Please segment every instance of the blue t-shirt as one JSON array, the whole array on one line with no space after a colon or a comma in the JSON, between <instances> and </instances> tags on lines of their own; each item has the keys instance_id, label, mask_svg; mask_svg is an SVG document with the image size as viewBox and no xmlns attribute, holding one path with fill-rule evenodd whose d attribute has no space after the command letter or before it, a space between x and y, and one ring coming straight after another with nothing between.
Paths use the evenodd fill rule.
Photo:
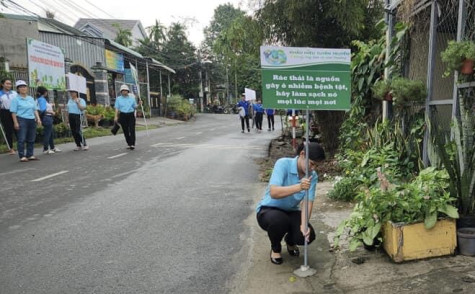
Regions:
<instances>
[{"instance_id":1,"label":"blue t-shirt","mask_svg":"<svg viewBox=\"0 0 475 294\"><path fill-rule=\"evenodd\" d=\"M262 108L262 104L258 103L257 103L253 105L253 108L255 112L259 113L263 113L264 111L263 106Z\"/></svg>"},{"instance_id":2,"label":"blue t-shirt","mask_svg":"<svg viewBox=\"0 0 475 294\"><path fill-rule=\"evenodd\" d=\"M250 105L248 101L244 101L242 100L238 102L237 106L239 107L243 107L245 111L245 115L248 115L249 113L249 105Z\"/></svg>"},{"instance_id":3,"label":"blue t-shirt","mask_svg":"<svg viewBox=\"0 0 475 294\"><path fill-rule=\"evenodd\" d=\"M18 94L11 102L10 108L10 112L16 114L18 118L19 117L26 119L35 119L35 111L38 110L36 101L30 96L27 96L24 98Z\"/></svg>"},{"instance_id":4,"label":"blue t-shirt","mask_svg":"<svg viewBox=\"0 0 475 294\"><path fill-rule=\"evenodd\" d=\"M274 115L275 110L273 109L266 109L266 114L269 115Z\"/></svg>"},{"instance_id":5,"label":"blue t-shirt","mask_svg":"<svg viewBox=\"0 0 475 294\"><path fill-rule=\"evenodd\" d=\"M37 101L38 101L38 109L40 113L45 112L47 108L47 103L46 99L42 96L40 96Z\"/></svg>"},{"instance_id":6,"label":"blue t-shirt","mask_svg":"<svg viewBox=\"0 0 475 294\"><path fill-rule=\"evenodd\" d=\"M114 105L115 109L117 109L122 113L130 113L134 112L137 106L137 105L136 101L134 97L129 95L127 96L121 96L117 97Z\"/></svg>"},{"instance_id":7,"label":"blue t-shirt","mask_svg":"<svg viewBox=\"0 0 475 294\"><path fill-rule=\"evenodd\" d=\"M281 186L289 186L301 183L300 182L297 164L298 156L294 158L281 158L275 163L273 171L264 195L257 206L256 211L259 212L262 206L276 207L277 208L288 211L296 211L300 210L299 204L305 198L305 190L296 193L280 199L273 199L270 194L270 185ZM309 191L309 201L314 201L315 197L316 186L318 181L318 177L315 171L311 171L310 176L312 177Z\"/></svg>"},{"instance_id":8,"label":"blue t-shirt","mask_svg":"<svg viewBox=\"0 0 475 294\"><path fill-rule=\"evenodd\" d=\"M8 110L10 109L11 101L18 95L17 92L10 90L11 91L0 90L0 109L4 109Z\"/></svg>"},{"instance_id":9,"label":"blue t-shirt","mask_svg":"<svg viewBox=\"0 0 475 294\"><path fill-rule=\"evenodd\" d=\"M67 105L67 109L69 114L81 114L82 112L81 108L80 110L77 104L74 100L70 99L69 98ZM86 107L86 103L84 99L80 98L79 97L80 104L81 106Z\"/></svg>"}]
</instances>

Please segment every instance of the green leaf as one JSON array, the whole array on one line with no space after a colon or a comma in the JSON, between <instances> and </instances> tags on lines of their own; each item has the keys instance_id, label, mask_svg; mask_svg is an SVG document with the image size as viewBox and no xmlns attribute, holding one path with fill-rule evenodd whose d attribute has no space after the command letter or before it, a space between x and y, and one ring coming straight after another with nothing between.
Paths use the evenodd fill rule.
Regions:
<instances>
[{"instance_id":1,"label":"green leaf","mask_svg":"<svg viewBox=\"0 0 475 294\"><path fill-rule=\"evenodd\" d=\"M424 224L426 229L430 229L435 226L435 225L437 221L437 212L434 212L426 216L424 220Z\"/></svg>"},{"instance_id":2,"label":"green leaf","mask_svg":"<svg viewBox=\"0 0 475 294\"><path fill-rule=\"evenodd\" d=\"M349 244L349 250L352 251L356 250L358 247L362 245L362 244L361 240L357 239L351 239L351 240Z\"/></svg>"},{"instance_id":3,"label":"green leaf","mask_svg":"<svg viewBox=\"0 0 475 294\"><path fill-rule=\"evenodd\" d=\"M457 208L451 205L448 205L444 208L440 208L439 211L440 212L445 214L451 218L457 219L458 217L459 219L459 214Z\"/></svg>"}]
</instances>

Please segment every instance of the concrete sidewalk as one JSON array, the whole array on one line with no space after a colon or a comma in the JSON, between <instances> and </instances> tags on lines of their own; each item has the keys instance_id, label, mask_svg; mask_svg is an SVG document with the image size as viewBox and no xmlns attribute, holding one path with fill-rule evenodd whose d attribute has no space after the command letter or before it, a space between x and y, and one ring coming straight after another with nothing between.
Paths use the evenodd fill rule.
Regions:
<instances>
[{"instance_id":1,"label":"concrete sidewalk","mask_svg":"<svg viewBox=\"0 0 475 294\"><path fill-rule=\"evenodd\" d=\"M303 264L303 247L300 257L292 257L285 250L285 245L282 254L285 262L281 265L275 265L270 262L269 257L270 244L266 234L258 225L254 214L248 219L248 223L251 227L252 242L251 251L248 262L249 270L241 274L241 284L234 289L233 293L361 293L369 294L378 293L475 293L475 257L466 257L461 255L407 262L400 264L393 263L383 250L369 251L362 248L350 253L345 246L341 251L331 252L330 246L336 226L352 212L352 207L349 203L337 202L327 198L326 194L331 188L331 183L327 181L317 184L317 199L312 213L311 222L315 229L317 238L308 248L308 262L311 267L317 270L317 274L307 278L297 278L292 272Z\"/></svg>"}]
</instances>

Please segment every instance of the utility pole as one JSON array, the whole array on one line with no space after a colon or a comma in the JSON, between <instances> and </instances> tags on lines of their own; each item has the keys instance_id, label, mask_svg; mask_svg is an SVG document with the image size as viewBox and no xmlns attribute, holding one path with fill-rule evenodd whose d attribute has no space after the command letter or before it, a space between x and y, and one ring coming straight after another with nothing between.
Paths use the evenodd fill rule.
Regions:
<instances>
[{"instance_id":1,"label":"utility pole","mask_svg":"<svg viewBox=\"0 0 475 294\"><path fill-rule=\"evenodd\" d=\"M237 78L237 71L236 58L234 62L235 64L235 96L237 100L238 94Z\"/></svg>"}]
</instances>

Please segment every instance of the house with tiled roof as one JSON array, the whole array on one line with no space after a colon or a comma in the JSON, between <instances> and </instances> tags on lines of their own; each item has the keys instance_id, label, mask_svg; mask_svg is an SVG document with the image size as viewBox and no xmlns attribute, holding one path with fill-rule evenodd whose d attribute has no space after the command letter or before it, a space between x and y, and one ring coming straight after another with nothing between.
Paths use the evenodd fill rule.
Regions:
<instances>
[{"instance_id":1,"label":"house with tiled roof","mask_svg":"<svg viewBox=\"0 0 475 294\"><path fill-rule=\"evenodd\" d=\"M145 30L143 26L139 20L108 19L103 19L81 18L77 22L73 27L91 36L108 39L114 40L116 38L118 31L118 27L124 30L130 30L132 37L132 44L134 47L140 45L139 40L143 40L147 35Z\"/></svg>"}]
</instances>

